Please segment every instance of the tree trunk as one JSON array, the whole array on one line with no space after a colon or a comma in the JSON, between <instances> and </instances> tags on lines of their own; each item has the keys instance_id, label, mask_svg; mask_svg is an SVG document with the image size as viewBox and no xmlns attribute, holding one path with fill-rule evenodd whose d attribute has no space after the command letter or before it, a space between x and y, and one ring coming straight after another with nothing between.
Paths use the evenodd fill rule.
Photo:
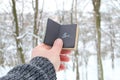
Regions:
<instances>
[{"instance_id":1,"label":"tree trunk","mask_svg":"<svg viewBox=\"0 0 120 80\"><path fill-rule=\"evenodd\" d=\"M64 17L65 13L64 6L64 0L63 2L63 6L62 15L61 22L60 23L64 24Z\"/></svg>"},{"instance_id":2,"label":"tree trunk","mask_svg":"<svg viewBox=\"0 0 120 80\"><path fill-rule=\"evenodd\" d=\"M97 36L96 34L97 42L96 41L97 52L97 59L98 73L98 80L104 80L103 71L102 61L101 56L101 33L100 28L101 30L101 23L100 25L101 21L101 16L99 10L100 10L100 6L101 0L92 0L94 8L94 13L96 28L96 32Z\"/></svg>"},{"instance_id":3,"label":"tree trunk","mask_svg":"<svg viewBox=\"0 0 120 80\"><path fill-rule=\"evenodd\" d=\"M38 22L38 27L39 29L38 34L40 37L40 39L43 39L44 38L43 34L39 34L42 33L43 33L44 29L44 28L43 24L42 24L44 20L43 21L43 16L44 4L44 0L43 0L42 7L39 13L40 14Z\"/></svg>"},{"instance_id":4,"label":"tree trunk","mask_svg":"<svg viewBox=\"0 0 120 80\"><path fill-rule=\"evenodd\" d=\"M4 63L3 52L0 51L0 65L3 65Z\"/></svg>"},{"instance_id":5,"label":"tree trunk","mask_svg":"<svg viewBox=\"0 0 120 80\"><path fill-rule=\"evenodd\" d=\"M25 63L24 54L22 52L23 50L21 45L19 44L21 44L20 39L17 39L17 38L19 35L19 28L18 21L16 8L16 4L15 0L12 0L12 8L14 20L15 26L15 30L16 36L15 37L16 41L17 53L20 57L20 63Z\"/></svg>"},{"instance_id":6,"label":"tree trunk","mask_svg":"<svg viewBox=\"0 0 120 80\"><path fill-rule=\"evenodd\" d=\"M70 22L72 25L73 21L73 10L74 4L74 0L72 0L71 8L70 15ZM73 72L75 69L75 62L73 57ZM75 56L74 52L73 55L74 56Z\"/></svg>"},{"instance_id":7,"label":"tree trunk","mask_svg":"<svg viewBox=\"0 0 120 80\"><path fill-rule=\"evenodd\" d=\"M71 15L71 25L73 22L73 10L74 4L74 0L72 2L70 15Z\"/></svg>"},{"instance_id":8,"label":"tree trunk","mask_svg":"<svg viewBox=\"0 0 120 80\"><path fill-rule=\"evenodd\" d=\"M111 55L112 63L112 67L114 70L114 57L115 59L114 50L114 46L115 40L111 38L111 53L112 51ZM112 26L110 26L110 33L114 38L115 36L114 30L113 32L112 30Z\"/></svg>"},{"instance_id":9,"label":"tree trunk","mask_svg":"<svg viewBox=\"0 0 120 80\"><path fill-rule=\"evenodd\" d=\"M78 46L78 42L77 45L77 50L75 52L76 65L76 80L80 80L80 76L79 67L79 59ZM76 24L78 24L77 15L77 0L75 0L75 20ZM73 4L74 4L74 3L73 2ZM79 33L78 32L78 34L79 34Z\"/></svg>"},{"instance_id":10,"label":"tree trunk","mask_svg":"<svg viewBox=\"0 0 120 80\"><path fill-rule=\"evenodd\" d=\"M77 0L75 2L75 21L78 25L77 15L77 11L78 13L77 8Z\"/></svg>"},{"instance_id":11,"label":"tree trunk","mask_svg":"<svg viewBox=\"0 0 120 80\"><path fill-rule=\"evenodd\" d=\"M34 16L34 20L33 33L34 35L38 36L39 27L38 26L38 7L39 3L38 5L39 1L37 0L35 0L35 7L34 12L35 10ZM33 36L33 47L35 47L38 43L38 39Z\"/></svg>"},{"instance_id":12,"label":"tree trunk","mask_svg":"<svg viewBox=\"0 0 120 80\"><path fill-rule=\"evenodd\" d=\"M0 41L0 65L3 65L4 63L4 50L3 52L5 45L6 44L2 42L2 37L1 36L3 35L2 32L4 31L0 30L0 37L1 38Z\"/></svg>"},{"instance_id":13,"label":"tree trunk","mask_svg":"<svg viewBox=\"0 0 120 80\"><path fill-rule=\"evenodd\" d=\"M76 80L80 80L80 76L79 69L79 60L78 56L79 52L78 54L78 48L75 52L75 57L76 69Z\"/></svg>"}]
</instances>

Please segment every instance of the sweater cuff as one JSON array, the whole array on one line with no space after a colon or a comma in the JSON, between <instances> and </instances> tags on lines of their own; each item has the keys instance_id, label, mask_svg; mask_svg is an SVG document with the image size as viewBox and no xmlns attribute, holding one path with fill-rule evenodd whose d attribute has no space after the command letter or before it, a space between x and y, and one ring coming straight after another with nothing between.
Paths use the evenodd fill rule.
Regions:
<instances>
[{"instance_id":1,"label":"sweater cuff","mask_svg":"<svg viewBox=\"0 0 120 80\"><path fill-rule=\"evenodd\" d=\"M50 80L52 80L56 77L56 73L53 65L47 58L41 57L37 57L33 58L30 62L30 64L31 64L37 67L42 69L48 76Z\"/></svg>"}]
</instances>

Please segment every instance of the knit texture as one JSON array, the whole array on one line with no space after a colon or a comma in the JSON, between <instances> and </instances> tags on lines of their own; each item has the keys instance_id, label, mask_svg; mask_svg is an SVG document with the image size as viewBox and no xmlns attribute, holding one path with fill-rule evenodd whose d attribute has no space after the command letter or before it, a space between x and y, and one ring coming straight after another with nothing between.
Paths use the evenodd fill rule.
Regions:
<instances>
[{"instance_id":1,"label":"knit texture","mask_svg":"<svg viewBox=\"0 0 120 80\"><path fill-rule=\"evenodd\" d=\"M32 59L29 64L25 64L14 67L13 69L9 71L7 75L1 78L0 79L1 80L56 80L57 79L56 76L55 70L52 63L47 59L42 57L36 57Z\"/></svg>"}]
</instances>

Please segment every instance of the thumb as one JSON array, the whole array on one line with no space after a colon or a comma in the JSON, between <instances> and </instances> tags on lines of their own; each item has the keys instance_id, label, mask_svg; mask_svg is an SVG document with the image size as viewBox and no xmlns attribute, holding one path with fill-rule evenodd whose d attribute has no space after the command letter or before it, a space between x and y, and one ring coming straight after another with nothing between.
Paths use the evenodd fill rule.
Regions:
<instances>
[{"instance_id":1,"label":"thumb","mask_svg":"<svg viewBox=\"0 0 120 80\"><path fill-rule=\"evenodd\" d=\"M55 40L53 46L51 50L54 52L59 54L61 51L63 46L63 42L62 39L59 38Z\"/></svg>"}]
</instances>

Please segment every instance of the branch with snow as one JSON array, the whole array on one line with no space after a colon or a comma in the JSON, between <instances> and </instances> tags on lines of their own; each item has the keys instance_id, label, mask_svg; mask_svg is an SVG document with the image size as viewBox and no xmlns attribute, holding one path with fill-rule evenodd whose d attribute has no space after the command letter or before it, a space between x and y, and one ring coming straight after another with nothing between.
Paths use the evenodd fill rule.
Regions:
<instances>
[{"instance_id":1,"label":"branch with snow","mask_svg":"<svg viewBox=\"0 0 120 80\"><path fill-rule=\"evenodd\" d=\"M28 32L25 33L17 37L17 39L21 39L25 37L28 33Z\"/></svg>"},{"instance_id":2,"label":"branch with snow","mask_svg":"<svg viewBox=\"0 0 120 80\"><path fill-rule=\"evenodd\" d=\"M106 32L102 29L100 29L100 31L106 34L114 40L116 40L115 37L110 34L111 33ZM116 44L116 45L120 47L120 44Z\"/></svg>"}]
</instances>

